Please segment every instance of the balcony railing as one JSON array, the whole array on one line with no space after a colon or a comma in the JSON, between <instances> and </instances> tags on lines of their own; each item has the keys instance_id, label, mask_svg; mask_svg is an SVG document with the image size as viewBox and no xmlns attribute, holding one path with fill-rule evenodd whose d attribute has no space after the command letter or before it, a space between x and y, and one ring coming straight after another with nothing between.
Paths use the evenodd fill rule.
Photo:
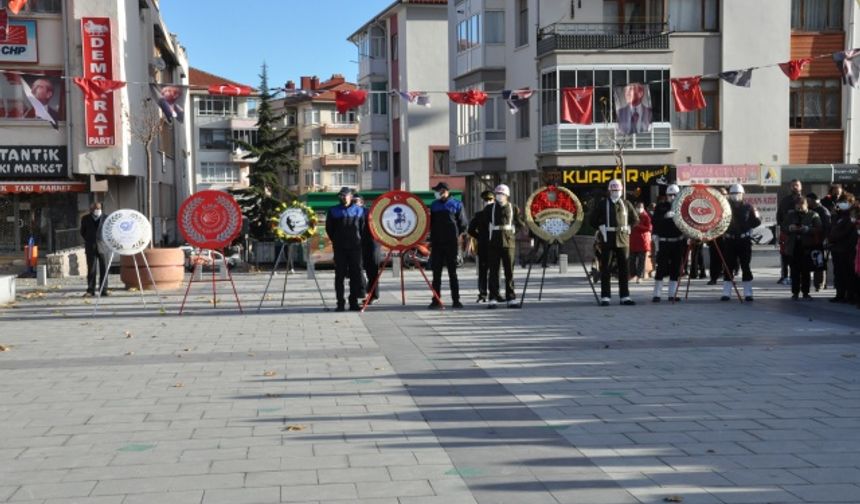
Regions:
<instances>
[{"instance_id":1,"label":"balcony railing","mask_svg":"<svg viewBox=\"0 0 860 504\"><path fill-rule=\"evenodd\" d=\"M560 125L543 126L541 130L541 153L563 152L612 151L616 137L616 124L611 124L607 126L601 124L588 126ZM663 150L672 148L671 137L671 126L667 123L654 123L650 133L633 135L627 138L624 147L630 150Z\"/></svg>"},{"instance_id":2,"label":"balcony railing","mask_svg":"<svg viewBox=\"0 0 860 504\"><path fill-rule=\"evenodd\" d=\"M359 154L327 154L322 157L321 163L323 167L340 166L358 166L360 162Z\"/></svg>"},{"instance_id":3,"label":"balcony railing","mask_svg":"<svg viewBox=\"0 0 860 504\"><path fill-rule=\"evenodd\" d=\"M537 51L538 55L543 55L553 51L562 50L593 50L597 49L606 50L652 50L669 49L669 34L666 24L661 22L638 22L636 23L556 23L543 28L540 32Z\"/></svg>"},{"instance_id":4,"label":"balcony railing","mask_svg":"<svg viewBox=\"0 0 860 504\"><path fill-rule=\"evenodd\" d=\"M353 122L351 123L327 123L323 125L322 130L323 135L359 135L359 122Z\"/></svg>"}]
</instances>

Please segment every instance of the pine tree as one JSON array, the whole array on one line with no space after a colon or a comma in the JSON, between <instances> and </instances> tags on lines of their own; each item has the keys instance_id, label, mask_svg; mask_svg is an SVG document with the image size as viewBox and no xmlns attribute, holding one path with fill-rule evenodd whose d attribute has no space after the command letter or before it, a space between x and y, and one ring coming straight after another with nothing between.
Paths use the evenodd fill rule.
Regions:
<instances>
[{"instance_id":1,"label":"pine tree","mask_svg":"<svg viewBox=\"0 0 860 504\"><path fill-rule=\"evenodd\" d=\"M282 182L282 175L294 173L298 170L297 154L300 144L294 140L289 129L277 130L274 126L284 118L273 111L271 102L273 97L268 85L267 66L264 62L262 66L259 103L257 111L257 140L254 144L237 140L237 144L248 153L244 159L257 158L256 162L251 165L249 177L250 188L232 191L249 222L251 235L258 240L270 240L274 238L270 221L281 202L295 200L295 195L287 191Z\"/></svg>"}]
</instances>

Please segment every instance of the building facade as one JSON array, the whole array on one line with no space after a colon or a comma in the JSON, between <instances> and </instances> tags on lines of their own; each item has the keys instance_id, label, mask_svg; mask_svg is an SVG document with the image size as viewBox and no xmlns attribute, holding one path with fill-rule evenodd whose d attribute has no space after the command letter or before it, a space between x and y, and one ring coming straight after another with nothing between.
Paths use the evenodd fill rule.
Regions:
<instances>
[{"instance_id":1,"label":"building facade","mask_svg":"<svg viewBox=\"0 0 860 504\"><path fill-rule=\"evenodd\" d=\"M448 6L450 88L457 90L475 88L489 92L526 87L538 90L520 114L508 115L499 94L491 94L486 107L453 105L450 122L452 153L456 173L467 174L472 195L502 180L512 185L520 201L541 183L555 181L575 186L601 186L607 176L617 175L613 144L616 137L611 86L648 81L653 109L652 132L633 136L624 147L625 164L632 169L627 179L639 193L657 195L656 183L666 184L676 165L766 165L793 168L860 163L860 139L853 121L860 113L856 92L842 85L836 68L829 56L814 60L793 82L776 66L754 70L751 88L735 86L714 77L701 80L707 108L689 113L675 113L668 79L717 73L814 56L858 46L860 8L851 0L597 0L585 2L545 0L456 0ZM568 124L560 119L561 88L595 85L593 125Z\"/></svg>"},{"instance_id":2,"label":"building facade","mask_svg":"<svg viewBox=\"0 0 860 504\"><path fill-rule=\"evenodd\" d=\"M122 207L145 211L147 185L152 188L154 242L160 243L176 242L176 209L193 187L190 122L163 124L152 146L154 165L148 181L144 147L136 134L145 100L152 97L149 82L187 84L188 67L185 51L163 23L156 0L92 0L85 2L42 0L28 2L20 14L9 17L10 26L23 26L24 40L0 41L0 70L7 71L0 78L0 251L20 251L31 235L44 252L79 245L78 223L92 201L102 201L106 213ZM102 100L86 102L82 93L69 77L93 74L129 83ZM21 86L22 73L32 74L41 81L38 85L48 91L43 102L57 122L56 130L47 121L36 118ZM177 104L187 110L187 99Z\"/></svg>"},{"instance_id":3,"label":"building facade","mask_svg":"<svg viewBox=\"0 0 860 504\"><path fill-rule=\"evenodd\" d=\"M348 38L358 49L358 86L371 92L368 102L360 108L359 145L361 156L362 185L374 189L401 189L413 191L424 191L443 180L456 189L463 189L465 181L462 177L452 176L449 147L449 111L446 97L437 93L448 89L448 78L444 69L448 66L447 0L397 0L366 23ZM409 91L435 91L430 97L433 101L430 107L409 104L396 94L387 94L392 90Z\"/></svg>"},{"instance_id":4,"label":"building facade","mask_svg":"<svg viewBox=\"0 0 860 504\"><path fill-rule=\"evenodd\" d=\"M257 135L257 117L258 93L254 93L250 96L212 96L207 91L208 86L219 85L246 86L192 67L189 74L191 86L197 86L190 91L193 108L193 132L195 169L194 173L195 191L211 189L222 190L248 188L250 169L256 159L249 157L249 152L239 142L252 145L256 143Z\"/></svg>"}]
</instances>

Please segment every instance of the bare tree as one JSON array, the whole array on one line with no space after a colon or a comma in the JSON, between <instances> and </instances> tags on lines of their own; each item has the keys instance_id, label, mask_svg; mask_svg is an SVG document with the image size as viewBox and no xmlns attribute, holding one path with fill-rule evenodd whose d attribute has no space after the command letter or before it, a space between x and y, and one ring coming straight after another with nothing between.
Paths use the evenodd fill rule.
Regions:
<instances>
[{"instance_id":1,"label":"bare tree","mask_svg":"<svg viewBox=\"0 0 860 504\"><path fill-rule=\"evenodd\" d=\"M625 147L629 145L631 139L629 135L619 135L616 130L608 140L611 142L612 149L612 153L616 161L616 166L621 168L622 176L623 197L627 197L627 173L624 152ZM610 132L609 123L610 113L608 109L608 100L604 97L600 98L601 108L606 129Z\"/></svg>"},{"instance_id":2,"label":"bare tree","mask_svg":"<svg viewBox=\"0 0 860 504\"><path fill-rule=\"evenodd\" d=\"M152 196L153 174L153 160L152 147L155 140L160 136L164 120L156 103L150 98L146 98L141 101L141 108L132 118L127 111L126 116L129 122L132 137L144 146L147 172L145 189L146 205L145 214L151 225L153 214ZM154 242L150 241L151 248Z\"/></svg>"}]
</instances>

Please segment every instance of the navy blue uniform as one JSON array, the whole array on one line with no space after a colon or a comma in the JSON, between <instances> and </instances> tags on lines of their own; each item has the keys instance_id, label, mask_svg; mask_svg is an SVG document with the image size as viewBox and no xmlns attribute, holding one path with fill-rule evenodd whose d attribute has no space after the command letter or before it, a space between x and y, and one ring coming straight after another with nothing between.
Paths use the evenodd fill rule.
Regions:
<instances>
[{"instance_id":1,"label":"navy blue uniform","mask_svg":"<svg viewBox=\"0 0 860 504\"><path fill-rule=\"evenodd\" d=\"M345 206L340 204L329 209L326 218L326 232L333 245L335 268L335 288L338 307L342 308L345 304L344 293L344 280L348 275L350 286L349 305L356 308L359 299L363 297L362 266L363 238L366 228L366 213L364 209L356 205Z\"/></svg>"},{"instance_id":2,"label":"navy blue uniform","mask_svg":"<svg viewBox=\"0 0 860 504\"><path fill-rule=\"evenodd\" d=\"M378 245L373 238L369 228L369 222L366 218L370 210L366 207L361 207L365 212L365 227L362 239L362 257L363 267L367 277L366 279L365 292L367 292L378 275L379 270L377 260L377 255ZM379 285L378 283L374 292L373 299L379 299Z\"/></svg>"},{"instance_id":3,"label":"navy blue uniform","mask_svg":"<svg viewBox=\"0 0 860 504\"><path fill-rule=\"evenodd\" d=\"M457 274L457 261L459 249L459 236L467 231L468 224L462 204L459 200L450 197L444 200L438 199L431 204L430 211L430 224L431 262L433 281L433 289L441 296L441 276L443 267L447 267L452 300L454 302L459 302L459 286Z\"/></svg>"}]
</instances>

